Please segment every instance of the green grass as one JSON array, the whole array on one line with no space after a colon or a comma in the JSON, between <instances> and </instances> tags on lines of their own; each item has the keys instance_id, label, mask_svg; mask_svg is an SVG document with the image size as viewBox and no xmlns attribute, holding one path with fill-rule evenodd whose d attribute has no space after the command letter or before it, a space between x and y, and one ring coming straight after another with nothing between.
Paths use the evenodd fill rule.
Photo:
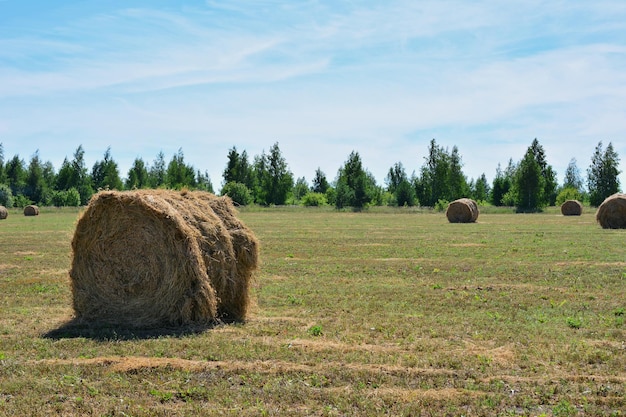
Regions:
<instances>
[{"instance_id":1,"label":"green grass","mask_svg":"<svg viewBox=\"0 0 626 417\"><path fill-rule=\"evenodd\" d=\"M262 242L261 265L254 291L257 305L246 324L225 325L201 332L171 330L146 333L94 328L64 333L63 326L72 316L69 285L70 243L78 210L43 209L39 217L25 217L13 210L0 227L0 415L223 415L242 416L273 415L395 415L552 416L625 415L626 405L626 254L623 243L626 231L600 229L591 210L579 217L562 217L553 209L541 214L482 213L476 224L448 224L443 213L412 209L383 209L360 213L339 213L329 209L243 209L241 217Z\"/></svg>"}]
</instances>

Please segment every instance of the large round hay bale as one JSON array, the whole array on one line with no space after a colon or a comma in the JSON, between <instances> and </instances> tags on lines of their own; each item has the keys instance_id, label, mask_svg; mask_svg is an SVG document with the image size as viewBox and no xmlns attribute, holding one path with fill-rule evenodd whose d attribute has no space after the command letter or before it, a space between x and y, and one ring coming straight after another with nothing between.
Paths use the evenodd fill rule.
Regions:
<instances>
[{"instance_id":1,"label":"large round hay bale","mask_svg":"<svg viewBox=\"0 0 626 417\"><path fill-rule=\"evenodd\" d=\"M478 219L479 212L477 204L474 200L467 198L462 198L449 203L446 213L449 222L454 223L469 223L474 222Z\"/></svg>"},{"instance_id":2,"label":"large round hay bale","mask_svg":"<svg viewBox=\"0 0 626 417\"><path fill-rule=\"evenodd\" d=\"M95 195L78 221L72 242L73 256L70 274L73 297L73 305L77 319L138 327L208 324L218 319L241 320L245 318L250 303L249 289L253 274L258 264L258 243L253 233L238 219L230 199L201 192L179 192L164 190L143 190L128 192L104 191Z\"/></svg>"},{"instance_id":3,"label":"large round hay bale","mask_svg":"<svg viewBox=\"0 0 626 417\"><path fill-rule=\"evenodd\" d=\"M582 203L577 200L566 200L561 206L561 213L566 216L578 216L582 215L583 207Z\"/></svg>"},{"instance_id":4,"label":"large round hay bale","mask_svg":"<svg viewBox=\"0 0 626 417\"><path fill-rule=\"evenodd\" d=\"M27 205L24 209L24 215L27 216L35 216L39 215L39 210L38 206L34 205Z\"/></svg>"},{"instance_id":5,"label":"large round hay bale","mask_svg":"<svg viewBox=\"0 0 626 417\"><path fill-rule=\"evenodd\" d=\"M6 219L8 216L8 209L7 211L6 207L0 205L0 220Z\"/></svg>"},{"instance_id":6,"label":"large round hay bale","mask_svg":"<svg viewBox=\"0 0 626 417\"><path fill-rule=\"evenodd\" d=\"M626 194L616 193L606 198L598 208L596 215L596 219L601 226L606 229L621 229L626 228Z\"/></svg>"}]
</instances>

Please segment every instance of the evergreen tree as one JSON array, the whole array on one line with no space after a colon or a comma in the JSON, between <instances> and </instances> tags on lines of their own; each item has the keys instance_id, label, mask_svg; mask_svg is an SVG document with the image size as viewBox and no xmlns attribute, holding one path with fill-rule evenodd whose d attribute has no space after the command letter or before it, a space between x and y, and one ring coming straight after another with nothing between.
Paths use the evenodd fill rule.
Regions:
<instances>
[{"instance_id":1,"label":"evergreen tree","mask_svg":"<svg viewBox=\"0 0 626 417\"><path fill-rule=\"evenodd\" d=\"M447 192L443 194L446 196L446 200L450 201L469 196L469 187L465 176L462 171L462 163L460 154L456 145L452 147L452 151L449 157L449 169L447 177Z\"/></svg>"},{"instance_id":2,"label":"evergreen tree","mask_svg":"<svg viewBox=\"0 0 626 417\"><path fill-rule=\"evenodd\" d=\"M125 185L127 189L141 189L149 187L149 175L148 170L144 162L141 158L136 158L133 163L132 167L129 169Z\"/></svg>"},{"instance_id":3,"label":"evergreen tree","mask_svg":"<svg viewBox=\"0 0 626 417\"><path fill-rule=\"evenodd\" d=\"M593 156L591 165L588 170L588 187L591 206L598 206L609 196L619 191L620 186L618 177L621 171L618 170L619 162L619 158L617 153L614 149L611 142L603 153L602 141L600 141L596 148Z\"/></svg>"},{"instance_id":4,"label":"evergreen tree","mask_svg":"<svg viewBox=\"0 0 626 417\"><path fill-rule=\"evenodd\" d=\"M421 169L421 176L414 181L417 197L422 204L428 206L433 206L440 200L448 201L469 195L470 190L465 176L462 171L462 162L458 149L455 145L451 153L436 143L435 139L432 139L429 145L428 154Z\"/></svg>"},{"instance_id":5,"label":"evergreen tree","mask_svg":"<svg viewBox=\"0 0 626 417\"><path fill-rule=\"evenodd\" d=\"M77 190L80 196L81 204L85 206L93 194L93 189L91 183L91 179L87 172L84 160L84 151L81 144L74 153L74 159L70 162L65 158L56 178L56 189L60 191L67 191L73 188Z\"/></svg>"},{"instance_id":6,"label":"evergreen tree","mask_svg":"<svg viewBox=\"0 0 626 417\"><path fill-rule=\"evenodd\" d=\"M151 188L160 188L166 186L166 166L165 157L163 151L160 151L157 156L149 170L149 184Z\"/></svg>"},{"instance_id":7,"label":"evergreen tree","mask_svg":"<svg viewBox=\"0 0 626 417\"><path fill-rule=\"evenodd\" d=\"M10 187L13 196L16 197L24 194L24 190L26 185L27 172L25 166L25 162L16 154L13 158L6 162L5 171L8 186Z\"/></svg>"},{"instance_id":8,"label":"evergreen tree","mask_svg":"<svg viewBox=\"0 0 626 417\"><path fill-rule=\"evenodd\" d=\"M416 195L415 190L411 183L401 162L397 162L389 171L386 179L387 185L387 189L393 196L397 206L411 206L415 205Z\"/></svg>"},{"instance_id":9,"label":"evergreen tree","mask_svg":"<svg viewBox=\"0 0 626 417\"><path fill-rule=\"evenodd\" d=\"M94 189L110 189L121 190L123 189L123 185L119 175L118 165L111 156L110 147L108 147L104 155L104 159L95 163L92 169L92 174L91 176Z\"/></svg>"},{"instance_id":10,"label":"evergreen tree","mask_svg":"<svg viewBox=\"0 0 626 417\"><path fill-rule=\"evenodd\" d=\"M504 204L503 201L504 196L509 192L511 184L510 178L507 178L502 171L499 163L496 170L496 175L493 182L492 186L491 199L491 203L495 206L501 206Z\"/></svg>"},{"instance_id":11,"label":"evergreen tree","mask_svg":"<svg viewBox=\"0 0 626 417\"><path fill-rule=\"evenodd\" d=\"M239 155L235 146L229 150L227 157L227 165L223 173L223 182L224 186L229 183L239 183L245 185L248 189L252 190L255 184L254 179L254 167L249 163L247 153L245 150ZM225 194L224 190L222 190L221 194Z\"/></svg>"},{"instance_id":12,"label":"evergreen tree","mask_svg":"<svg viewBox=\"0 0 626 417\"><path fill-rule=\"evenodd\" d=\"M233 182L241 183L251 187L252 168L248 161L247 152L244 150L240 155L237 151L236 147L232 147L227 156L228 162L223 174L223 179L224 183Z\"/></svg>"},{"instance_id":13,"label":"evergreen tree","mask_svg":"<svg viewBox=\"0 0 626 417\"><path fill-rule=\"evenodd\" d=\"M352 151L344 165L339 171L336 190L337 194L335 204L337 208L341 208L349 206L355 209L360 210L372 201L371 180L363 168L360 156L357 152Z\"/></svg>"},{"instance_id":14,"label":"evergreen tree","mask_svg":"<svg viewBox=\"0 0 626 417\"><path fill-rule=\"evenodd\" d=\"M554 205L556 198L558 184L555 171L553 169L547 162L544 149L539 143L536 137L530 147L535 159L539 166L541 171L541 175L543 179L542 201L540 201L540 206L550 205Z\"/></svg>"},{"instance_id":15,"label":"evergreen tree","mask_svg":"<svg viewBox=\"0 0 626 417\"><path fill-rule=\"evenodd\" d=\"M294 185L293 176L289 170L285 159L281 153L278 142L276 142L270 149L270 153L266 155L264 151L261 156L256 159L255 166L255 173L257 178L258 186L256 187L255 198L260 204L269 205L284 205Z\"/></svg>"},{"instance_id":16,"label":"evergreen tree","mask_svg":"<svg viewBox=\"0 0 626 417\"><path fill-rule=\"evenodd\" d=\"M537 211L542 208L545 201L543 194L545 186L540 165L531 146L527 151L518 168L516 174L513 184L514 196L514 200L518 211L527 212Z\"/></svg>"},{"instance_id":17,"label":"evergreen tree","mask_svg":"<svg viewBox=\"0 0 626 417\"><path fill-rule=\"evenodd\" d=\"M325 194L330 187L330 185L327 180L326 176L322 170L318 167L315 173L314 180L313 178L312 184L311 191L318 193Z\"/></svg>"},{"instance_id":18,"label":"evergreen tree","mask_svg":"<svg viewBox=\"0 0 626 417\"><path fill-rule=\"evenodd\" d=\"M50 192L47 188L43 175L43 167L39 157L39 152L38 149L32 157L28 167L25 187L24 188L24 195L36 204L44 204L49 203L46 198L47 195L49 201L49 194Z\"/></svg>"},{"instance_id":19,"label":"evergreen tree","mask_svg":"<svg viewBox=\"0 0 626 417\"><path fill-rule=\"evenodd\" d=\"M471 192L473 199L477 201L489 201L490 191L489 185L486 177L484 172L473 185Z\"/></svg>"},{"instance_id":20,"label":"evergreen tree","mask_svg":"<svg viewBox=\"0 0 626 417\"><path fill-rule=\"evenodd\" d=\"M185 187L193 188L196 186L195 177L195 171L193 167L186 164L184 160L184 155L181 147L178 151L172 158L172 159L168 165L166 173L166 185L172 189L181 189Z\"/></svg>"},{"instance_id":21,"label":"evergreen tree","mask_svg":"<svg viewBox=\"0 0 626 417\"><path fill-rule=\"evenodd\" d=\"M401 207L404 206L413 206L417 204L415 190L411 183L408 179L403 179L397 186L394 194L397 206Z\"/></svg>"},{"instance_id":22,"label":"evergreen tree","mask_svg":"<svg viewBox=\"0 0 626 417\"><path fill-rule=\"evenodd\" d=\"M433 206L441 199L445 200L448 196L446 195L447 188L446 184L449 167L449 156L443 147L439 146L433 138L429 146L428 153L421 171L422 175L419 181L419 187L418 198L423 205L429 206Z\"/></svg>"},{"instance_id":23,"label":"evergreen tree","mask_svg":"<svg viewBox=\"0 0 626 417\"><path fill-rule=\"evenodd\" d=\"M213 185L212 184L208 171L204 170L206 171L203 173L199 170L197 170L196 179L196 187L198 190L205 191L210 193L214 193Z\"/></svg>"},{"instance_id":24,"label":"evergreen tree","mask_svg":"<svg viewBox=\"0 0 626 417\"><path fill-rule=\"evenodd\" d=\"M408 180L406 172L401 162L396 162L394 166L390 168L386 178L387 189L390 193L395 194L398 186L404 181Z\"/></svg>"}]
</instances>

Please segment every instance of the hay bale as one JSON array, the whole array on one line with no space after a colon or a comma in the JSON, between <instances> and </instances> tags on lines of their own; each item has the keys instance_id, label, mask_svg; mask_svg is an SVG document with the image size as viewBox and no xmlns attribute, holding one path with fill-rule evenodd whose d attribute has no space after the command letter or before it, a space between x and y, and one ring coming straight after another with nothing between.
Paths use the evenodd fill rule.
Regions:
<instances>
[{"instance_id":1,"label":"hay bale","mask_svg":"<svg viewBox=\"0 0 626 417\"><path fill-rule=\"evenodd\" d=\"M621 229L626 228L626 194L616 193L606 198L598 208L596 215L597 222L605 229Z\"/></svg>"},{"instance_id":2,"label":"hay bale","mask_svg":"<svg viewBox=\"0 0 626 417\"><path fill-rule=\"evenodd\" d=\"M582 215L583 207L582 203L577 200L566 200L561 206L561 213L566 216L578 216Z\"/></svg>"},{"instance_id":3,"label":"hay bale","mask_svg":"<svg viewBox=\"0 0 626 417\"><path fill-rule=\"evenodd\" d=\"M478 219L479 212L477 204L474 200L467 198L461 198L450 203L447 208L446 213L449 222L454 223L469 223L474 222Z\"/></svg>"},{"instance_id":4,"label":"hay bale","mask_svg":"<svg viewBox=\"0 0 626 417\"><path fill-rule=\"evenodd\" d=\"M212 323L215 319L244 320L250 303L249 288L258 263L258 243L253 233L238 219L230 199L201 192L179 192L164 190L141 190L130 192L103 191L93 196L87 208L78 221L72 242L73 256L70 274L75 314L78 319L137 327L163 326Z\"/></svg>"},{"instance_id":5,"label":"hay bale","mask_svg":"<svg viewBox=\"0 0 626 417\"><path fill-rule=\"evenodd\" d=\"M39 210L38 206L34 205L29 205L24 208L24 215L27 216L35 216L39 215Z\"/></svg>"},{"instance_id":6,"label":"hay bale","mask_svg":"<svg viewBox=\"0 0 626 417\"><path fill-rule=\"evenodd\" d=\"M6 207L0 205L0 220L6 219L8 216L8 209L7 211Z\"/></svg>"}]
</instances>

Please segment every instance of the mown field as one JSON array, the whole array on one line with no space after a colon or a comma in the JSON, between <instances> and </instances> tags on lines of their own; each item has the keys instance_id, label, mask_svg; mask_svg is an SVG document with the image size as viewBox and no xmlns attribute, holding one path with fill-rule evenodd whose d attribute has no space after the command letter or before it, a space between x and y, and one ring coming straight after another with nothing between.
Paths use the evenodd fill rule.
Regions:
<instances>
[{"instance_id":1,"label":"mown field","mask_svg":"<svg viewBox=\"0 0 626 417\"><path fill-rule=\"evenodd\" d=\"M240 216L262 241L262 263L254 290L256 305L247 323L222 325L200 332L177 328L146 332L99 328L72 329L63 325L72 317L69 283L70 243L78 210L43 209L39 217L24 217L14 209L0 225L0 415L195 416L203 415L430 416L626 416L626 230L602 230L595 222L593 210L587 208L581 217L563 217L554 209L538 215L481 213L477 224L449 224L442 213L392 209L360 213L341 213L329 210L275 208L241 211Z\"/></svg>"}]
</instances>

